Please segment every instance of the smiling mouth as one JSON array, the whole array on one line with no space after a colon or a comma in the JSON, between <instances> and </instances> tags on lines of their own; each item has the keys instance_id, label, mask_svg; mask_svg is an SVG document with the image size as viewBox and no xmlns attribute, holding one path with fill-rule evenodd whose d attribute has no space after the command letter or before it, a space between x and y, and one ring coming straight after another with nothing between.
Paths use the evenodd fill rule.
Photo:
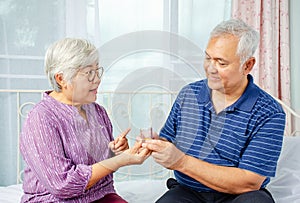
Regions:
<instances>
[{"instance_id":1,"label":"smiling mouth","mask_svg":"<svg viewBox=\"0 0 300 203\"><path fill-rule=\"evenodd\" d=\"M209 77L210 80L215 81L220 81L220 78L218 77Z\"/></svg>"},{"instance_id":2,"label":"smiling mouth","mask_svg":"<svg viewBox=\"0 0 300 203\"><path fill-rule=\"evenodd\" d=\"M93 89L89 91L92 92L96 94L97 93L97 89Z\"/></svg>"}]
</instances>

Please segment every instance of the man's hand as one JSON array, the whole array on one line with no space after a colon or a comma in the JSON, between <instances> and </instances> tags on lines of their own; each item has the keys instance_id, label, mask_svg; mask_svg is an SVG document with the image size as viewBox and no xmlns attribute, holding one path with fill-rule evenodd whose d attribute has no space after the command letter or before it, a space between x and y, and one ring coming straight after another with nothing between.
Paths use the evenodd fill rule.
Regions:
<instances>
[{"instance_id":1,"label":"man's hand","mask_svg":"<svg viewBox=\"0 0 300 203\"><path fill-rule=\"evenodd\" d=\"M160 164L166 168L174 170L183 164L184 159L185 155L184 153L175 147L175 145L167 141L163 140L156 139L154 140L145 140L145 142L141 145L151 151L152 151L152 156L156 162Z\"/></svg>"}]
</instances>

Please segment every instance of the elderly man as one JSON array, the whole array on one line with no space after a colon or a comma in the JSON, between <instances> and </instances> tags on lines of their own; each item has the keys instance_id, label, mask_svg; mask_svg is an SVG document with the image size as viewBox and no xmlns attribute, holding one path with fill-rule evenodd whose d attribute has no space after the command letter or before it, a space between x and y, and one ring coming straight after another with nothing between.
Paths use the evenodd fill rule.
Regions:
<instances>
[{"instance_id":1,"label":"elderly man","mask_svg":"<svg viewBox=\"0 0 300 203\"><path fill-rule=\"evenodd\" d=\"M250 73L255 63L254 53L259 43L259 34L252 28L240 20L231 19L223 22L216 26L211 33L205 52L204 68L206 72L206 79L189 84L180 91L165 124L160 133L160 139L146 141L143 146L153 151L152 156L156 162L169 169L174 170L175 179L169 179L167 185L169 189L162 197L157 200L158 203L211 202L223 202L246 203L259 202L270 203L274 201L271 195L265 188L271 177L275 175L276 167L282 144L285 122L285 113L279 104L268 94L253 83L253 79Z\"/></svg>"}]
</instances>

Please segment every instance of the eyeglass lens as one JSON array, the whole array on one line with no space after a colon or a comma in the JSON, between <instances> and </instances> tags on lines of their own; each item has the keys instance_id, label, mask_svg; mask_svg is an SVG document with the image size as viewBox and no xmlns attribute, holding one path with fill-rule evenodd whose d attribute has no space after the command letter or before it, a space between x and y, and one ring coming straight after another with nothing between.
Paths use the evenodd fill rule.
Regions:
<instances>
[{"instance_id":1,"label":"eyeglass lens","mask_svg":"<svg viewBox=\"0 0 300 203\"><path fill-rule=\"evenodd\" d=\"M103 73L103 67L100 67L96 70L92 70L88 72L88 81L90 82L94 80L96 76L96 74L99 79L100 79Z\"/></svg>"}]
</instances>

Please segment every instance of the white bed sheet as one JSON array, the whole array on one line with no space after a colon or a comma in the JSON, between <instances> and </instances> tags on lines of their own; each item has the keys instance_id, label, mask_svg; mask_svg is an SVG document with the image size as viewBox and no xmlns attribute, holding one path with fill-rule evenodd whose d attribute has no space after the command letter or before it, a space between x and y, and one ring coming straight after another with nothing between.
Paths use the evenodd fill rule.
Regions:
<instances>
[{"instance_id":1,"label":"white bed sheet","mask_svg":"<svg viewBox=\"0 0 300 203\"><path fill-rule=\"evenodd\" d=\"M267 187L272 194L276 202L277 203L300 203L300 136L294 137L288 137L288 136L284 138L282 154L280 156L277 171L276 177L271 179L271 181ZM121 196L125 199L130 203L152 203L160 197L167 189L165 184L166 180L133 180L131 181L115 182L115 186L118 193ZM20 202L20 198L22 195L22 188L21 184L4 187L0 187L0 203L16 203Z\"/></svg>"},{"instance_id":2,"label":"white bed sheet","mask_svg":"<svg viewBox=\"0 0 300 203\"><path fill-rule=\"evenodd\" d=\"M130 203L152 203L156 200L167 190L165 180L133 180L131 181L115 182L115 187L118 194ZM22 195L23 194L22 189L22 184L13 185L6 187L0 187L0 203L19 203Z\"/></svg>"},{"instance_id":3,"label":"white bed sheet","mask_svg":"<svg viewBox=\"0 0 300 203\"><path fill-rule=\"evenodd\" d=\"M165 185L166 180L147 180L145 181L139 180L135 181L131 181L119 182L115 183L115 188L116 186L117 193L130 203L154 203L160 196L164 194L167 190L166 183Z\"/></svg>"},{"instance_id":4,"label":"white bed sheet","mask_svg":"<svg viewBox=\"0 0 300 203\"><path fill-rule=\"evenodd\" d=\"M5 187L0 187L0 203L19 203L20 201L20 199L23 193L22 190L22 185L20 184L16 185L13 185Z\"/></svg>"},{"instance_id":5,"label":"white bed sheet","mask_svg":"<svg viewBox=\"0 0 300 203\"><path fill-rule=\"evenodd\" d=\"M284 136L283 148L281 154L279 158L277 170L276 177L272 178L270 182L267 187L272 194L277 203L300 203L300 136L294 136L296 137L288 136Z\"/></svg>"}]
</instances>

